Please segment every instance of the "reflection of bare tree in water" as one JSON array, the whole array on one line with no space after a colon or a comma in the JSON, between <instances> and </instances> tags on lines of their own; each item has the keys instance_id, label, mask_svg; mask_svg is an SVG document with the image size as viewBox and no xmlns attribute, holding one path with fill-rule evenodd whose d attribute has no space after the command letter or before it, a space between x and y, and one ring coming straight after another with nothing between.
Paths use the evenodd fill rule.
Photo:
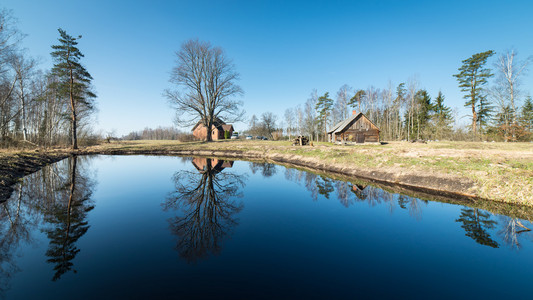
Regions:
<instances>
[{"instance_id":1,"label":"reflection of bare tree in water","mask_svg":"<svg viewBox=\"0 0 533 300\"><path fill-rule=\"evenodd\" d=\"M497 222L490 219L490 213L482 211L476 208L472 208L464 207L461 211L460 217L455 221L462 223L461 227L466 231L465 235L471 238L477 242L477 243L495 248L498 248L499 246L497 242L493 240L488 232L489 229L492 229L496 226Z\"/></svg>"},{"instance_id":2,"label":"reflection of bare tree in water","mask_svg":"<svg viewBox=\"0 0 533 300\"><path fill-rule=\"evenodd\" d=\"M520 237L528 236L531 240L532 235L531 234L532 232L530 228L531 224L526 224L530 227L524 226L525 221L515 218L507 217L509 216L500 215L499 218L501 222L502 227L498 233L502 238L504 242L512 248L514 248L519 251L521 247L520 241Z\"/></svg>"},{"instance_id":3,"label":"reflection of bare tree in water","mask_svg":"<svg viewBox=\"0 0 533 300\"><path fill-rule=\"evenodd\" d=\"M178 209L183 212L183 216L177 216L169 220L171 231L179 237L177 246L180 256L191 262L206 258L211 254L218 254L221 250L223 240L230 234L232 228L238 224L235 215L243 209L243 203L236 204L234 197L242 197L240 190L244 185L243 176L227 172L221 172L224 168L231 167L232 162L213 159L196 159L192 161L199 172L183 171L176 172L173 177L176 189L168 198L164 206L165 210Z\"/></svg>"},{"instance_id":4,"label":"reflection of bare tree in water","mask_svg":"<svg viewBox=\"0 0 533 300\"><path fill-rule=\"evenodd\" d=\"M305 185L307 189L311 194L312 199L315 201L318 199L318 188L316 183L317 175L309 172L307 172L299 171L304 173L304 177Z\"/></svg>"},{"instance_id":5,"label":"reflection of bare tree in water","mask_svg":"<svg viewBox=\"0 0 533 300\"><path fill-rule=\"evenodd\" d=\"M87 231L89 226L86 220L88 212L94 208L92 201L89 200L92 193L93 183L81 173L77 166L78 156L68 157L68 178L65 178L63 186L57 191L58 197L52 202L47 202L43 208L44 219L47 223L44 231L50 240L49 248L45 254L49 257L48 262L54 264L55 273L53 277L54 281L59 279L63 274L71 270L73 266L72 262L81 249L76 248L76 243Z\"/></svg>"},{"instance_id":6,"label":"reflection of bare tree in water","mask_svg":"<svg viewBox=\"0 0 533 300\"><path fill-rule=\"evenodd\" d=\"M32 214L31 207L24 203L22 187L20 184L11 198L7 201L0 203L0 292L4 292L9 289L9 282L13 275L20 270L14 261L15 254L20 243L30 241L30 231L37 225L37 221L32 218Z\"/></svg>"},{"instance_id":7,"label":"reflection of bare tree in water","mask_svg":"<svg viewBox=\"0 0 533 300\"><path fill-rule=\"evenodd\" d=\"M261 170L261 174L265 177L270 177L276 174L277 172L277 168L275 164L269 163L264 163L250 162L249 165L250 169L253 175L254 174Z\"/></svg>"},{"instance_id":8,"label":"reflection of bare tree in water","mask_svg":"<svg viewBox=\"0 0 533 300\"><path fill-rule=\"evenodd\" d=\"M337 193L337 197L342 205L345 207L349 207L352 204L353 200L351 197L350 191L352 188L350 183L343 181L336 181L335 184L335 189Z\"/></svg>"},{"instance_id":9,"label":"reflection of bare tree in water","mask_svg":"<svg viewBox=\"0 0 533 300\"><path fill-rule=\"evenodd\" d=\"M71 261L80 250L75 247L75 243L86 231L89 225L84 221L86 212L93 208L88 199L94 184L77 164L78 159L74 157L45 167L40 171L24 177L23 182L16 187L16 191L10 199L0 204L0 290L4 291L9 288L9 281L13 273L17 271L18 267L14 265L13 258L22 243L32 243L31 233L42 224L50 240L50 246L46 254L50 257L49 262L54 262L56 273L53 279L57 280L64 273L72 268Z\"/></svg>"}]
</instances>

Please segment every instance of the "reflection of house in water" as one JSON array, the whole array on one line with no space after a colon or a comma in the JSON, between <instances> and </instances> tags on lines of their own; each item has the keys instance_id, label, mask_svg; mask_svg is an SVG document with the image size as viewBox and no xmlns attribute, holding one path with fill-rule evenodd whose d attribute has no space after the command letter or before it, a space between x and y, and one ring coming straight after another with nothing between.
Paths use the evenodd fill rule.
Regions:
<instances>
[{"instance_id":1,"label":"reflection of house in water","mask_svg":"<svg viewBox=\"0 0 533 300\"><path fill-rule=\"evenodd\" d=\"M216 159L198 157L193 159L192 163L199 172L202 173L209 171L215 173L221 172L223 169L227 168L231 168L233 165L233 161L228 161Z\"/></svg>"}]
</instances>

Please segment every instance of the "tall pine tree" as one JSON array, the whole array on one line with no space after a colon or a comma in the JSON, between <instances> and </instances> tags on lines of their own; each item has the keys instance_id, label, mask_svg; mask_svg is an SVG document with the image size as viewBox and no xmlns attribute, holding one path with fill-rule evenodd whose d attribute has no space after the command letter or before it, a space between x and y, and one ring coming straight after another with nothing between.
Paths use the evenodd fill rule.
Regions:
<instances>
[{"instance_id":1,"label":"tall pine tree","mask_svg":"<svg viewBox=\"0 0 533 300\"><path fill-rule=\"evenodd\" d=\"M327 91L323 96L319 97L315 107L318 113L318 119L322 121L324 126L325 136L324 134L324 139L326 139L327 135L327 121L331 110L333 105L333 100L329 98L329 94Z\"/></svg>"},{"instance_id":2,"label":"tall pine tree","mask_svg":"<svg viewBox=\"0 0 533 300\"><path fill-rule=\"evenodd\" d=\"M474 134L477 132L477 127L478 121L482 124L481 120L486 121L490 112L483 90L483 86L487 83L487 79L493 76L490 69L485 67L488 58L494 54L494 51L490 50L485 52L475 54L471 57L462 61L463 65L458 69L460 73L452 75L458 79L461 91L466 93L464 97L466 99L465 106L472 108L472 130Z\"/></svg>"},{"instance_id":3,"label":"tall pine tree","mask_svg":"<svg viewBox=\"0 0 533 300\"><path fill-rule=\"evenodd\" d=\"M69 101L71 120L71 131L72 149L78 149L77 132L77 127L79 120L80 112L84 112L91 111L94 107L94 99L96 96L91 90L91 83L92 77L88 72L83 65L80 64L80 59L84 56L76 46L78 44L77 40L81 38L81 35L76 38L68 35L62 28L58 29L60 36L59 40L59 45L53 45L51 55L55 62L51 72L59 78L55 87L60 95Z\"/></svg>"}]
</instances>

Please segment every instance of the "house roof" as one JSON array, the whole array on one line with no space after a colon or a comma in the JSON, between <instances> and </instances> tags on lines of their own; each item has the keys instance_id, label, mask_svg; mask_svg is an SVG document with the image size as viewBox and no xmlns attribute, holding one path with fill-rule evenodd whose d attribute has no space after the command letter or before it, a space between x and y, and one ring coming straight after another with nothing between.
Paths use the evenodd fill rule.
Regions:
<instances>
[{"instance_id":1,"label":"house roof","mask_svg":"<svg viewBox=\"0 0 533 300\"><path fill-rule=\"evenodd\" d=\"M375 124L366 117L363 113L359 112L359 113L352 115L348 118L345 120L338 123L330 129L327 133L330 134L335 134L343 131L348 127L356 120L363 116L373 125L377 128L378 128Z\"/></svg>"},{"instance_id":2,"label":"house roof","mask_svg":"<svg viewBox=\"0 0 533 300\"><path fill-rule=\"evenodd\" d=\"M217 128L221 126L227 124L216 116L213 121L213 125L216 129ZM203 121L199 121L192 129L193 132L198 126L203 125L202 122Z\"/></svg>"},{"instance_id":3,"label":"house roof","mask_svg":"<svg viewBox=\"0 0 533 300\"><path fill-rule=\"evenodd\" d=\"M233 131L233 126L230 124L225 124L221 126L224 131Z\"/></svg>"}]
</instances>

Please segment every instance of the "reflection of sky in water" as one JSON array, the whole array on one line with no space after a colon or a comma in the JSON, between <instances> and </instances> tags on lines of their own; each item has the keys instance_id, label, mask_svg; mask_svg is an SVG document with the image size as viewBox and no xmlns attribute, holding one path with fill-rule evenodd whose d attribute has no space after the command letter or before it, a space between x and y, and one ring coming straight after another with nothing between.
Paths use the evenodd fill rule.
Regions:
<instances>
[{"instance_id":1,"label":"reflection of sky in water","mask_svg":"<svg viewBox=\"0 0 533 300\"><path fill-rule=\"evenodd\" d=\"M67 212L72 180L72 164L64 161L26 178L22 190L18 189L10 200L2 204L0 228L2 234L0 283L6 298L49 298L69 296L77 298L212 297L231 295L236 298L267 298L352 297L357 296L435 298L524 296L528 292L533 260L530 222L509 217L490 214L483 210L429 201L388 193L375 187L336 181L322 176L274 165L237 161L233 163L172 157L99 156L77 158L75 188L69 220ZM52 281L60 264L65 268L56 281ZM67 249L66 253L49 249Z\"/></svg>"}]
</instances>

